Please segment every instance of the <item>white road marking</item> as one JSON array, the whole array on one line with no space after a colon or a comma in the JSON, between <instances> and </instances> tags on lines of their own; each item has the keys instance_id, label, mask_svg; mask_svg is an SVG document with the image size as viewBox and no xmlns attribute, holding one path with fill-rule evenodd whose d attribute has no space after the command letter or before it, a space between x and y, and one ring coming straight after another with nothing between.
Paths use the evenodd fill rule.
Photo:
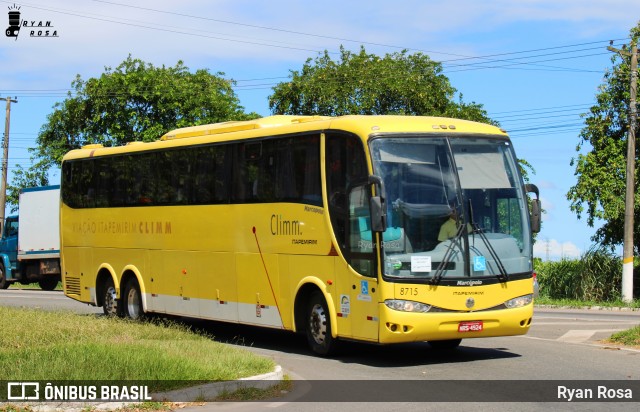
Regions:
<instances>
[{"instance_id":1,"label":"white road marking","mask_svg":"<svg viewBox=\"0 0 640 412\"><path fill-rule=\"evenodd\" d=\"M570 330L560 337L555 340L568 343L581 343L589 341L595 333L602 332L611 333L619 331L621 329L600 329L596 330Z\"/></svg>"}]
</instances>

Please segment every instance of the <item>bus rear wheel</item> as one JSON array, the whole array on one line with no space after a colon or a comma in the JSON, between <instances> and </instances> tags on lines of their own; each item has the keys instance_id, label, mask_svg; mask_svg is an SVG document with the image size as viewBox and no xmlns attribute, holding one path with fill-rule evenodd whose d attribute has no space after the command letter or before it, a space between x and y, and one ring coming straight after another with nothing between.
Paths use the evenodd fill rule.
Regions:
<instances>
[{"instance_id":1,"label":"bus rear wheel","mask_svg":"<svg viewBox=\"0 0 640 412\"><path fill-rule=\"evenodd\" d=\"M144 316L144 312L142 304L142 300L140 288L138 281L134 278L132 278L126 283L123 296L123 307L125 316L135 320L142 319Z\"/></svg>"},{"instance_id":2,"label":"bus rear wheel","mask_svg":"<svg viewBox=\"0 0 640 412\"><path fill-rule=\"evenodd\" d=\"M331 324L329 312L326 302L322 293L318 292L314 292L309 299L307 308L306 329L307 340L310 347L316 354L324 356L330 355L334 352L337 345L336 340L332 337Z\"/></svg>"}]
</instances>

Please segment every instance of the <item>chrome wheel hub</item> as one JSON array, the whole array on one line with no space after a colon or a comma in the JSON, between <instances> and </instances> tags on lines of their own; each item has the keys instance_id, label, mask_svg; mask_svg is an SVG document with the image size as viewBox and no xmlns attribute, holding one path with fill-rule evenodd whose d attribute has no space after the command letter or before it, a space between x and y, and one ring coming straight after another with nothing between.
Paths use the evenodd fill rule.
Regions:
<instances>
[{"instance_id":1,"label":"chrome wheel hub","mask_svg":"<svg viewBox=\"0 0 640 412\"><path fill-rule=\"evenodd\" d=\"M117 297L116 290L114 286L110 286L107 290L105 295L104 306L104 310L106 314L111 315L117 315Z\"/></svg>"},{"instance_id":2,"label":"chrome wheel hub","mask_svg":"<svg viewBox=\"0 0 640 412\"><path fill-rule=\"evenodd\" d=\"M326 314L323 308L320 304L316 304L312 308L309 321L310 321L310 329L311 335L317 344L323 344L325 341L327 330L327 319Z\"/></svg>"},{"instance_id":3,"label":"chrome wheel hub","mask_svg":"<svg viewBox=\"0 0 640 412\"><path fill-rule=\"evenodd\" d=\"M132 319L137 319L140 315L140 297L136 290L133 288L129 290L127 298L127 311L129 315Z\"/></svg>"}]
</instances>

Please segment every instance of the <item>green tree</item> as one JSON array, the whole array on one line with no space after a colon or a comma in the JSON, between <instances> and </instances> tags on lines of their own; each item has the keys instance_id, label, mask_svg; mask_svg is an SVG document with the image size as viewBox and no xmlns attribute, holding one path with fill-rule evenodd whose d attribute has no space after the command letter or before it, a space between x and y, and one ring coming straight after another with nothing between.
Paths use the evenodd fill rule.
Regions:
<instances>
[{"instance_id":1,"label":"green tree","mask_svg":"<svg viewBox=\"0 0 640 412\"><path fill-rule=\"evenodd\" d=\"M106 146L121 145L131 141L153 141L175 128L233 120L244 120L259 117L256 113L246 114L232 88L234 82L223 78L224 73L211 74L206 68L192 72L180 61L173 67L158 67L130 56L114 69L107 67L101 77L84 80L78 75L71 85L73 90L66 99L55 104L37 138L37 147L32 150L32 159L35 164L28 170L20 169L12 181L11 193L17 193L21 187L38 185L45 181L47 172L51 167L59 166L65 153L88 144L102 144ZM15 207L18 198L12 195L7 201Z\"/></svg>"},{"instance_id":2,"label":"green tree","mask_svg":"<svg viewBox=\"0 0 640 412\"><path fill-rule=\"evenodd\" d=\"M444 116L493 123L480 104L463 102L461 94L455 102L456 90L442 72L442 65L421 53L410 54L405 50L380 57L366 52L363 46L358 53L350 52L341 47L339 60L334 61L327 51L313 60L309 57L300 71L290 70L290 81L281 83L274 87L274 92L269 98L269 105L273 114L328 115L333 116L352 114L374 115L379 114L421 115Z\"/></svg>"},{"instance_id":3,"label":"green tree","mask_svg":"<svg viewBox=\"0 0 640 412\"><path fill-rule=\"evenodd\" d=\"M464 102L461 94L454 100L457 91L442 72L442 65L421 53L409 54L406 50L381 57L367 53L362 46L358 54L340 48L340 61L334 61L327 51L314 60L308 58L300 71L290 71L290 80L277 85L268 100L272 114L313 115L337 116L350 114L379 115L390 114L440 116L457 118L499 125L496 121L491 120L481 104ZM524 159L519 159L519 165L525 181L529 183L529 172L535 174L534 167Z\"/></svg>"},{"instance_id":4,"label":"green tree","mask_svg":"<svg viewBox=\"0 0 640 412\"><path fill-rule=\"evenodd\" d=\"M49 185L48 175L45 168L34 167L25 170L22 166L18 165L13 173L12 185L7 185L7 196L6 201L12 213L17 211L18 207L20 191L24 188L30 187L45 186Z\"/></svg>"},{"instance_id":5,"label":"green tree","mask_svg":"<svg viewBox=\"0 0 640 412\"><path fill-rule=\"evenodd\" d=\"M623 243L626 179L626 157L629 122L630 62L628 58L622 58L617 54L612 54L612 68L605 73L603 82L596 95L596 104L584 115L585 127L581 130L579 142L575 150L580 153L571 160L571 165L575 166L576 184L570 188L567 197L571 202L571 209L580 218L586 214L588 224L592 227L600 220L604 221L603 225L597 230L592 240L611 247ZM640 236L640 193L638 193L638 145L636 145L635 198L635 220L634 237L635 253L639 252ZM631 30L630 37L637 41L640 36L640 24Z\"/></svg>"}]
</instances>

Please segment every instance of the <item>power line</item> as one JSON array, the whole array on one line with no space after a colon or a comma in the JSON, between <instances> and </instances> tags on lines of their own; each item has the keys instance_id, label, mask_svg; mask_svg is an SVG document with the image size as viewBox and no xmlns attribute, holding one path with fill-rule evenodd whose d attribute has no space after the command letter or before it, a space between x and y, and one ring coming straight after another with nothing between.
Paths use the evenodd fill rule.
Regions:
<instances>
[{"instance_id":1,"label":"power line","mask_svg":"<svg viewBox=\"0 0 640 412\"><path fill-rule=\"evenodd\" d=\"M571 128L576 127L581 127L585 125L582 123L567 123L563 124L556 124L542 125L534 127L528 127L516 129L511 129L507 131L510 133L533 131L551 129Z\"/></svg>"},{"instance_id":2,"label":"power line","mask_svg":"<svg viewBox=\"0 0 640 412\"><path fill-rule=\"evenodd\" d=\"M500 120L501 124L508 123L528 123L536 120L545 119L561 118L574 117L578 117L583 113L574 111L573 113L556 114L532 117L529 116L525 116L513 119L496 118L496 120Z\"/></svg>"},{"instance_id":3,"label":"power line","mask_svg":"<svg viewBox=\"0 0 640 412\"><path fill-rule=\"evenodd\" d=\"M516 110L501 112L492 112L493 116L507 114L515 116L519 116L521 114L525 115L530 114L535 114L554 113L559 111L574 110L578 108L583 108L592 107L593 103L585 104L564 105L560 106L548 107L529 109L524 109ZM568 109L572 107L574 109ZM562 108L564 110L558 110Z\"/></svg>"},{"instance_id":4,"label":"power line","mask_svg":"<svg viewBox=\"0 0 640 412\"><path fill-rule=\"evenodd\" d=\"M90 13L81 14L72 10L58 9L53 9L32 4L20 3L36 9L41 10L94 20L141 28L169 33L178 34L225 41L262 46L320 53L321 50L300 47L286 46L255 41L241 40L215 36L211 34L199 34L187 31L182 27L173 27L165 25L161 27L154 26L153 23L136 21L119 17L103 16ZM207 33L211 33L201 30L195 30ZM6 1L0 0L5 3L12 3ZM128 24L123 20L129 20ZM99 17L90 17L92 15Z\"/></svg>"},{"instance_id":5,"label":"power line","mask_svg":"<svg viewBox=\"0 0 640 412\"><path fill-rule=\"evenodd\" d=\"M418 52L446 55L457 57L456 59L444 60L440 63L451 63L463 60L485 60L485 63L500 62L506 61L503 59L493 59L491 58L518 54L563 49L601 43L609 40L598 41L568 45L550 47L480 56L469 56L441 51L423 50L415 48L356 40L338 37L315 34L264 26L254 25L174 12L101 0L92 0L92 1L124 7L189 18L223 23L306 36L358 43L365 45L372 45ZM143 22L141 23L134 20L125 19L133 23L125 23L121 17L118 18L98 15L91 13L80 14L74 11L62 9L58 10L31 4L24 4L33 8L85 18L147 29L163 31L173 33L255 45L313 52L319 53L321 51L307 48L278 45L269 43L234 39L219 37L207 34L200 34L184 31L183 27L168 29L172 26L155 27L152 23ZM553 67L548 67L551 71L596 72L584 69ZM536 65L540 62L522 62L518 65ZM513 65L490 67L491 68L505 68ZM90 17L85 14L93 15L98 17ZM586 57L590 56L579 56L573 58ZM556 61L555 59L541 61ZM614 39L618 41L623 39Z\"/></svg>"},{"instance_id":6,"label":"power line","mask_svg":"<svg viewBox=\"0 0 640 412\"><path fill-rule=\"evenodd\" d=\"M469 56L440 51L426 50L402 46L371 42L331 36L302 32L267 26L249 24L200 16L162 10L103 0L90 0L95 2L114 5L159 13L185 17L202 20L222 23L266 30L313 37L318 38L322 38L366 45L371 45L411 51L456 56L457 59L446 60L440 62L452 62L461 60L476 59L485 59L495 57L499 57L516 54L553 50L571 47L599 44L605 41L610 41L611 39L600 41L581 43L573 45L569 45L541 48L529 50L503 53L481 56ZM622 39L615 39L612 41L617 41L626 40L626 37Z\"/></svg>"}]
</instances>

